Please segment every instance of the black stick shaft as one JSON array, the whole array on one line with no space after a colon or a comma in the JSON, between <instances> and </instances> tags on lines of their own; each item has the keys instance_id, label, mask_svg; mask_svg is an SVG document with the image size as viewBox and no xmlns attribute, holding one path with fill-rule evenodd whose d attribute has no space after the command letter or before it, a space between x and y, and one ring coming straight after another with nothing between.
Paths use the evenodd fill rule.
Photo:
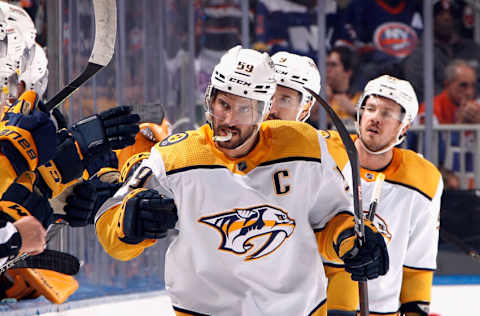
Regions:
<instances>
[{"instance_id":1,"label":"black stick shaft","mask_svg":"<svg viewBox=\"0 0 480 316\"><path fill-rule=\"evenodd\" d=\"M365 240L363 216L361 198L360 168L359 163L358 153L354 143L353 142L348 131L338 116L325 100L324 100L313 91L307 88L305 88L322 106L329 115L335 125L345 147L349 159L352 172L353 197L355 224L355 233L360 246L364 244ZM367 281L358 281L359 292L360 312L360 316L369 316L368 290Z\"/></svg>"}]
</instances>

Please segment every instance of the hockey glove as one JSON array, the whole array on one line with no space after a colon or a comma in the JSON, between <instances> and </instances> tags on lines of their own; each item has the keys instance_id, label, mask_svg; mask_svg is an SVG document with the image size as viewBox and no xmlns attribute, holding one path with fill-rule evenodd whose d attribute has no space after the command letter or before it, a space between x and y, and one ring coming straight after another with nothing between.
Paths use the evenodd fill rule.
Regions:
<instances>
[{"instance_id":1,"label":"hockey glove","mask_svg":"<svg viewBox=\"0 0 480 316\"><path fill-rule=\"evenodd\" d=\"M69 225L73 227L80 227L88 225L90 223L94 210L95 202L97 198L97 194L94 185L87 181L79 183L74 186L72 194L68 196L66 200L67 204L65 205L64 210L66 214L65 218Z\"/></svg>"},{"instance_id":2,"label":"hockey glove","mask_svg":"<svg viewBox=\"0 0 480 316\"><path fill-rule=\"evenodd\" d=\"M137 244L146 239L158 239L166 237L168 229L174 228L178 219L176 207L172 199L162 197L156 190L136 189L125 197L123 203L118 225L117 227L119 236L122 241L129 244Z\"/></svg>"},{"instance_id":3,"label":"hockey glove","mask_svg":"<svg viewBox=\"0 0 480 316\"><path fill-rule=\"evenodd\" d=\"M346 271L350 273L353 281L365 281L369 279L374 279L387 273L389 266L389 256L384 238L371 223L370 221L365 221L365 243L360 247L353 228L347 229L340 234L334 247L338 255L344 262Z\"/></svg>"},{"instance_id":4,"label":"hockey glove","mask_svg":"<svg viewBox=\"0 0 480 316\"><path fill-rule=\"evenodd\" d=\"M86 168L91 176L98 170L98 167L91 166L95 160L104 155L109 153L113 149L119 149L134 144L136 134L139 130L138 124L140 117L136 114L130 114L133 108L126 106L119 106L81 120L73 125L71 129L72 134L79 147Z\"/></svg>"},{"instance_id":5,"label":"hockey glove","mask_svg":"<svg viewBox=\"0 0 480 316\"><path fill-rule=\"evenodd\" d=\"M48 115L38 110L34 110L31 114L22 114L9 112L5 113L4 119L0 133L0 150L6 156L18 175L28 170L32 170L52 159L55 153L55 127ZM25 102L20 99L16 102Z\"/></svg>"},{"instance_id":6,"label":"hockey glove","mask_svg":"<svg viewBox=\"0 0 480 316\"><path fill-rule=\"evenodd\" d=\"M47 228L51 222L52 218L53 210L50 205L48 200L44 197L31 190L31 185L24 185L25 183L23 178L26 178L27 173L23 173L15 183L11 184L1 197L1 200L12 202L10 206L4 208L3 212L9 216L14 221L24 216L32 215L39 221L40 221L45 228Z\"/></svg>"},{"instance_id":7,"label":"hockey glove","mask_svg":"<svg viewBox=\"0 0 480 316\"><path fill-rule=\"evenodd\" d=\"M65 213L67 214L66 219L72 227L80 227L93 224L96 213L105 201L114 195L121 185L117 183L105 183L96 178L75 185L72 194L67 197L66 201L67 203L64 208Z\"/></svg>"},{"instance_id":8,"label":"hockey glove","mask_svg":"<svg viewBox=\"0 0 480 316\"><path fill-rule=\"evenodd\" d=\"M400 308L400 315L403 316L429 316L430 304L429 302L425 302L421 301L423 302L410 302L402 304Z\"/></svg>"}]
</instances>

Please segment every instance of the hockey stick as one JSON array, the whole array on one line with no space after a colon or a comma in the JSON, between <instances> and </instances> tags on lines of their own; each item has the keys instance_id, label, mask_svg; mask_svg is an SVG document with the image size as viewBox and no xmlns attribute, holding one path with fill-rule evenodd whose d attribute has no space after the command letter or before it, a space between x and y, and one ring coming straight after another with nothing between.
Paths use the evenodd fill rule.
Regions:
<instances>
[{"instance_id":1,"label":"hockey stick","mask_svg":"<svg viewBox=\"0 0 480 316\"><path fill-rule=\"evenodd\" d=\"M69 275L74 275L78 273L80 269L80 263L78 259L74 256L70 254L54 250L46 249L41 253L37 255L28 257L2 269L0 273L6 271L10 269L23 268L28 268L43 269L50 270Z\"/></svg>"},{"instance_id":2,"label":"hockey stick","mask_svg":"<svg viewBox=\"0 0 480 316\"><path fill-rule=\"evenodd\" d=\"M109 63L113 55L115 46L117 22L116 21L116 0L93 0L93 5L95 20L95 36L93 49L87 66L82 73L47 102L42 110L49 112L58 106L95 74Z\"/></svg>"},{"instance_id":3,"label":"hockey stick","mask_svg":"<svg viewBox=\"0 0 480 316\"><path fill-rule=\"evenodd\" d=\"M108 64L113 56L115 44L117 23L116 18L117 13L116 6L116 0L93 0L93 6L95 22L95 37L92 52L87 66L82 73L59 92L42 107L43 112L48 112L54 109L59 105L89 79ZM47 235L47 244L50 239L57 234L59 230L67 223L57 215L55 222L49 228ZM23 253L18 256L8 261L0 267L0 273L24 260L31 256L29 253Z\"/></svg>"},{"instance_id":4,"label":"hockey stick","mask_svg":"<svg viewBox=\"0 0 480 316\"><path fill-rule=\"evenodd\" d=\"M348 131L338 116L325 100L309 88L305 88L322 106L329 115L337 129L344 145L349 159L352 172L353 200L354 207L355 233L358 241L361 247L365 243L364 224L361 199L361 194L360 171L358 153L354 143L353 142ZM358 281L359 292L360 312L360 316L369 316L368 293L368 287L366 281Z\"/></svg>"}]
</instances>

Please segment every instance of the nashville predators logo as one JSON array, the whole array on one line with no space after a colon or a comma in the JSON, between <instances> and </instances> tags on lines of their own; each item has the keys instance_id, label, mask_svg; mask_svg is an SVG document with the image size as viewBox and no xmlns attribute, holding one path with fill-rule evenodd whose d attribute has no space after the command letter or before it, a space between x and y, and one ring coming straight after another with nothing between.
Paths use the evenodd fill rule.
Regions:
<instances>
[{"instance_id":1,"label":"nashville predators logo","mask_svg":"<svg viewBox=\"0 0 480 316\"><path fill-rule=\"evenodd\" d=\"M200 218L199 222L209 225L218 230L222 237L222 241L218 249L230 252L237 255L246 255L245 261L257 259L267 255L273 252L282 245L285 240L290 237L295 227L295 220L290 218L286 212L280 209L267 205L256 206L256 207L241 209L237 209L219 214Z\"/></svg>"},{"instance_id":2,"label":"nashville predators logo","mask_svg":"<svg viewBox=\"0 0 480 316\"><path fill-rule=\"evenodd\" d=\"M179 142L187 138L188 136L188 134L184 132L182 132L170 136L165 139L161 142L160 141L160 146L166 146L174 144Z\"/></svg>"}]
</instances>

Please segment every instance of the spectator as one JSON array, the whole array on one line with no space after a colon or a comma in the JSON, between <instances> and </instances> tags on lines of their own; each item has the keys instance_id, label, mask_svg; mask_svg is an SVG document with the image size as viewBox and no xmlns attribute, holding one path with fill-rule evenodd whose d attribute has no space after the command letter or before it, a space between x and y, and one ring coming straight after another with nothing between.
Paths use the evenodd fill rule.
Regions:
<instances>
[{"instance_id":1,"label":"spectator","mask_svg":"<svg viewBox=\"0 0 480 316\"><path fill-rule=\"evenodd\" d=\"M480 104L474 99L477 80L475 68L471 66L468 62L464 60L456 59L446 67L444 77L444 90L434 98L434 121L440 124L449 124L480 123ZM420 108L420 113L424 113L424 103Z\"/></svg>"},{"instance_id":2,"label":"spectator","mask_svg":"<svg viewBox=\"0 0 480 316\"><path fill-rule=\"evenodd\" d=\"M433 105L434 109L434 122L440 124L475 124L480 123L480 104L474 99L477 80L476 70L465 60L455 59L445 68L445 75L444 90L438 95L434 99ZM439 146L439 165L456 172L461 172L460 163L464 159L465 169L470 179L474 168L473 160L474 144L473 134L469 131L463 132L451 131L449 141L441 136ZM426 106L422 104L419 111L421 113L420 117L422 123ZM470 182L469 187L473 187L473 181L467 180Z\"/></svg>"},{"instance_id":3,"label":"spectator","mask_svg":"<svg viewBox=\"0 0 480 316\"><path fill-rule=\"evenodd\" d=\"M447 190L459 190L461 187L460 180L458 176L451 170L444 167L440 167L439 170L441 173L443 181L445 186L444 189Z\"/></svg>"},{"instance_id":4,"label":"spectator","mask_svg":"<svg viewBox=\"0 0 480 316\"><path fill-rule=\"evenodd\" d=\"M345 11L345 25L343 30L338 33L347 37L341 39L344 44L350 45L355 48L360 55L362 60L361 72L362 76L360 86L363 87L367 81L384 74L389 74L398 77L403 76L403 67L400 63L415 50L423 30L423 21L421 15L421 1L395 0L353 0Z\"/></svg>"},{"instance_id":5,"label":"spectator","mask_svg":"<svg viewBox=\"0 0 480 316\"><path fill-rule=\"evenodd\" d=\"M475 67L479 66L480 60L480 46L472 40L461 36L458 31L458 27L455 23L455 19L459 18L457 6L452 1L436 1L433 8L434 24L434 93L437 94L441 92L445 79L443 69L454 59L463 59L472 62ZM423 100L424 92L423 79L424 81L423 54L424 44L422 40L417 48L406 60L404 66L405 77L415 86L419 100Z\"/></svg>"},{"instance_id":6,"label":"spectator","mask_svg":"<svg viewBox=\"0 0 480 316\"><path fill-rule=\"evenodd\" d=\"M335 111L344 122L353 124L356 111L355 106L361 92L353 90L351 83L354 70L355 67L354 54L349 48L341 46L339 47L334 47L329 53L327 57L326 66L327 96L328 101Z\"/></svg>"}]
</instances>

